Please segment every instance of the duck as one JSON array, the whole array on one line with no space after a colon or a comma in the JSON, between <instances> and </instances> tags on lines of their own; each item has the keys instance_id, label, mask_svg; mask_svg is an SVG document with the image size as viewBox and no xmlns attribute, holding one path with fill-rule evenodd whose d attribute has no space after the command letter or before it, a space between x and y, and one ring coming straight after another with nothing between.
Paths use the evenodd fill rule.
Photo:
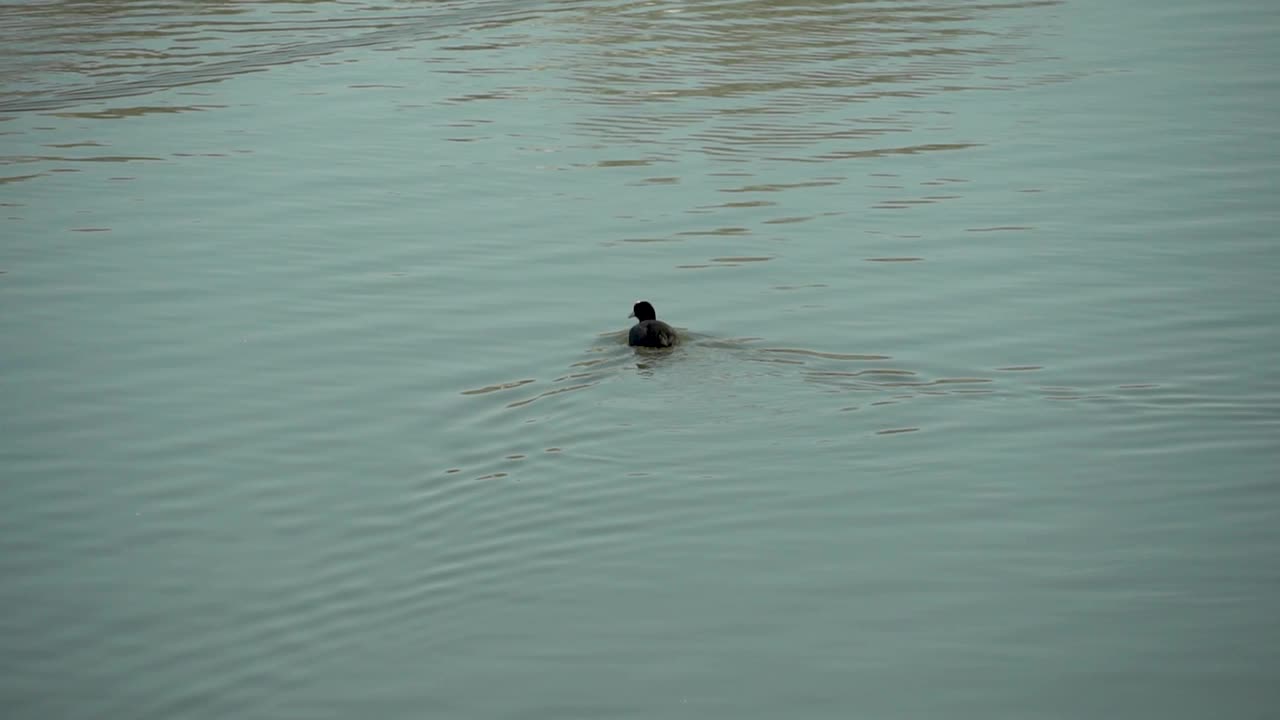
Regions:
<instances>
[{"instance_id":1,"label":"duck","mask_svg":"<svg viewBox=\"0 0 1280 720\"><path fill-rule=\"evenodd\" d=\"M665 322L656 319L656 311L648 301L641 301L634 304L630 317L637 319L637 324L630 328L628 342L629 346L660 348L670 347L678 343L679 337L675 329Z\"/></svg>"}]
</instances>

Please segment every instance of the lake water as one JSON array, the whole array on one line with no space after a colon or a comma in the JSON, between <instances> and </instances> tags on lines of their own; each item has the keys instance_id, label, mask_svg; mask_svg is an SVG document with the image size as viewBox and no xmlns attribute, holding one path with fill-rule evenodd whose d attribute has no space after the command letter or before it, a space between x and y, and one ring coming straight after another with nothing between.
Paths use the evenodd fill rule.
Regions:
<instances>
[{"instance_id":1,"label":"lake water","mask_svg":"<svg viewBox=\"0 0 1280 720\"><path fill-rule=\"evenodd\" d=\"M1280 650L1280 378L1275 375L1280 161L1280 14L1269 0L890 2L723 0L472 0L465 2L45 2L7 2L0 18L0 397L0 697L6 718L1270 718L1275 711ZM642 298L686 334L674 352L637 352L625 346L626 314Z\"/></svg>"}]
</instances>

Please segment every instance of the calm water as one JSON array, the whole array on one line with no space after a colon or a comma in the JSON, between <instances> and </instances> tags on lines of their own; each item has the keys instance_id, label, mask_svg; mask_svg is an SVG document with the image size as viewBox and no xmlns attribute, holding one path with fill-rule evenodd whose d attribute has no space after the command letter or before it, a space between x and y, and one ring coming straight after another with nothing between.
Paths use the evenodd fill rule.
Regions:
<instances>
[{"instance_id":1,"label":"calm water","mask_svg":"<svg viewBox=\"0 0 1280 720\"><path fill-rule=\"evenodd\" d=\"M619 0L416 2L46 2L7 2L0 18L0 469L0 697L6 718L1265 718L1276 712L1280 604L1280 380L1277 375L1279 13L1269 0L922 2ZM638 355L623 344L627 311L644 298L689 337L674 353Z\"/></svg>"}]
</instances>

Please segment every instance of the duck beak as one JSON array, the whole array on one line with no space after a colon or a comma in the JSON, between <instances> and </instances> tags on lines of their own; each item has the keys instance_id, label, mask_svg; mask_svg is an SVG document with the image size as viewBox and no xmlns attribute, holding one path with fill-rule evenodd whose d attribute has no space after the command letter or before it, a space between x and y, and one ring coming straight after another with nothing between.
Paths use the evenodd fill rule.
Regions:
<instances>
[{"instance_id":1,"label":"duck beak","mask_svg":"<svg viewBox=\"0 0 1280 720\"><path fill-rule=\"evenodd\" d=\"M635 318L636 316L633 310L628 316L629 320L631 318Z\"/></svg>"}]
</instances>

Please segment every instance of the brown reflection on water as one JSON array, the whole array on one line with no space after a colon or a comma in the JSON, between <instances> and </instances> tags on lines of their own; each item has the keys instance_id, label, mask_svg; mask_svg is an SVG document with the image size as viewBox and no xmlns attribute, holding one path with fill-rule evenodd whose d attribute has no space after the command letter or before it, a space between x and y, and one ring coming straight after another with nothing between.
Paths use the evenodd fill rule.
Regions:
<instances>
[{"instance_id":1,"label":"brown reflection on water","mask_svg":"<svg viewBox=\"0 0 1280 720\"><path fill-rule=\"evenodd\" d=\"M224 0L128 2L113 0L53 0L35 3L8 3L0 17L0 45L4 52L6 83L0 94L0 113L52 111L88 102L140 95L156 91L219 80L284 64L320 57L353 47L393 43L436 35L450 19L426 8L407 13L404 6L355 6L341 10L325 0L251 3ZM110 118L153 112L175 112L200 108L137 107L74 116Z\"/></svg>"},{"instance_id":2,"label":"brown reflection on water","mask_svg":"<svg viewBox=\"0 0 1280 720\"><path fill-rule=\"evenodd\" d=\"M1016 80L988 69L1017 63L1024 39L1000 18L1029 8L1057 4L1054 0L963 5L949 3L779 2L775 0L726 1L678 4L633 1L603 4L565 16L581 52L568 71L576 82L571 91L601 108L578 124L588 133L698 149L728 160L739 154L775 160L822 161L966 149L975 145L962 138L923 142L904 141L905 136L940 125L946 131L945 113L921 110L921 105L905 102L941 93L1010 88Z\"/></svg>"},{"instance_id":3,"label":"brown reflection on water","mask_svg":"<svg viewBox=\"0 0 1280 720\"><path fill-rule=\"evenodd\" d=\"M8 176L0 176L0 185L10 183L19 182L43 176L43 173L35 173L33 174L28 174Z\"/></svg>"},{"instance_id":4,"label":"brown reflection on water","mask_svg":"<svg viewBox=\"0 0 1280 720\"><path fill-rule=\"evenodd\" d=\"M494 384L479 388L464 390L459 394L466 395L478 395L515 388L524 385L535 382L533 378Z\"/></svg>"},{"instance_id":5,"label":"brown reflection on water","mask_svg":"<svg viewBox=\"0 0 1280 720\"><path fill-rule=\"evenodd\" d=\"M916 432L921 429L917 427L905 427L901 428L894 428L878 430L876 434L881 435L888 435L906 433Z\"/></svg>"},{"instance_id":6,"label":"brown reflection on water","mask_svg":"<svg viewBox=\"0 0 1280 720\"><path fill-rule=\"evenodd\" d=\"M794 348L764 348L761 352L770 353L796 355L825 359L848 361L887 360L891 356L872 354L858 354L836 353Z\"/></svg>"},{"instance_id":7,"label":"brown reflection on water","mask_svg":"<svg viewBox=\"0 0 1280 720\"><path fill-rule=\"evenodd\" d=\"M992 226L994 227L972 228L967 228L966 232L994 232L1017 231L1025 231L1035 229L1030 226Z\"/></svg>"},{"instance_id":8,"label":"brown reflection on water","mask_svg":"<svg viewBox=\"0 0 1280 720\"><path fill-rule=\"evenodd\" d=\"M42 162L93 162L120 163L140 161L158 161L164 159L159 157L147 156L102 155L104 156L17 156L4 159L6 164L11 163L16 164Z\"/></svg>"},{"instance_id":9,"label":"brown reflection on water","mask_svg":"<svg viewBox=\"0 0 1280 720\"><path fill-rule=\"evenodd\" d=\"M113 108L99 111L63 112L50 113L58 117L92 119L116 119L154 114L172 114L225 108L225 105L195 105L187 106L176 105L172 106L145 106Z\"/></svg>"}]
</instances>

